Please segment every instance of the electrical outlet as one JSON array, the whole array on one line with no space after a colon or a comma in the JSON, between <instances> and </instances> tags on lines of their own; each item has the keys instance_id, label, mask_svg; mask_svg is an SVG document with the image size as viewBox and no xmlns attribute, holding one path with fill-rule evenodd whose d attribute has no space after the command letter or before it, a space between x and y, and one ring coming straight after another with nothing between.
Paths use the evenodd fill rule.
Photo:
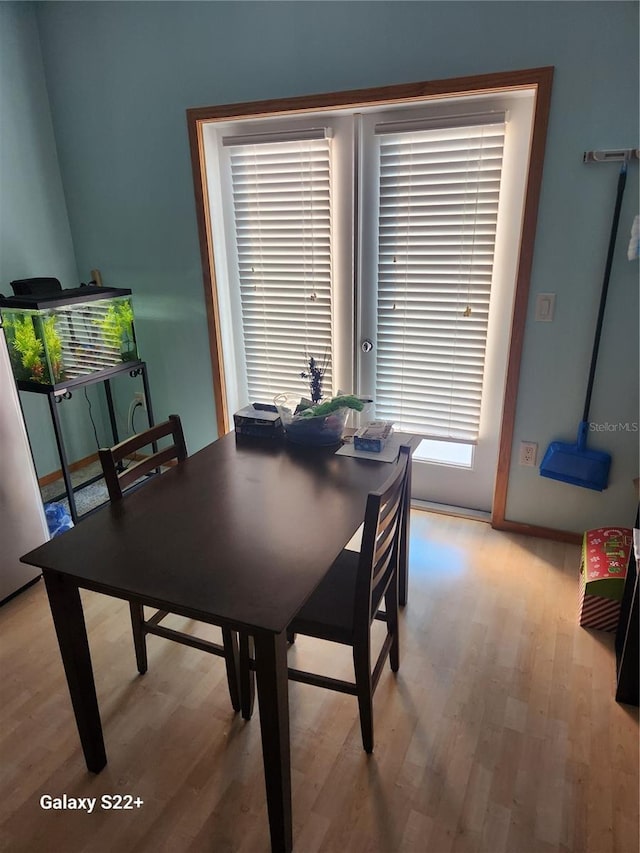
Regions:
<instances>
[{"instance_id":1,"label":"electrical outlet","mask_svg":"<svg viewBox=\"0 0 640 853\"><path fill-rule=\"evenodd\" d=\"M146 412L146 400L143 392L134 392L134 401L137 405L139 404Z\"/></svg>"},{"instance_id":2,"label":"electrical outlet","mask_svg":"<svg viewBox=\"0 0 640 853\"><path fill-rule=\"evenodd\" d=\"M552 322L554 318L556 295L555 293L541 293L536 296L535 320L539 322Z\"/></svg>"},{"instance_id":3,"label":"electrical outlet","mask_svg":"<svg viewBox=\"0 0 640 853\"><path fill-rule=\"evenodd\" d=\"M525 466L535 467L537 459L537 451L538 447L537 443L533 442L522 441L520 445L519 464Z\"/></svg>"}]
</instances>

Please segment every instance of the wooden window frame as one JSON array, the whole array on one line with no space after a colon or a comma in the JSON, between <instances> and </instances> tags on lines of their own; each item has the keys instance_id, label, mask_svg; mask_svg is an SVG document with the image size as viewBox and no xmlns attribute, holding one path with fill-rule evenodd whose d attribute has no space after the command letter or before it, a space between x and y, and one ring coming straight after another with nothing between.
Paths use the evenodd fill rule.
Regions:
<instances>
[{"instance_id":1,"label":"wooden window frame","mask_svg":"<svg viewBox=\"0 0 640 853\"><path fill-rule=\"evenodd\" d=\"M214 122L297 115L331 109L397 105L456 96L501 93L523 89L535 89L535 102L528 174L525 197L510 339L498 459L491 520L493 527L576 542L575 535L506 520L507 493L532 264L554 69L548 66L537 68L373 88L187 109L187 118L209 338L218 434L229 432L232 413L227 411L226 393L212 234L206 178L203 132L204 125Z\"/></svg>"}]
</instances>

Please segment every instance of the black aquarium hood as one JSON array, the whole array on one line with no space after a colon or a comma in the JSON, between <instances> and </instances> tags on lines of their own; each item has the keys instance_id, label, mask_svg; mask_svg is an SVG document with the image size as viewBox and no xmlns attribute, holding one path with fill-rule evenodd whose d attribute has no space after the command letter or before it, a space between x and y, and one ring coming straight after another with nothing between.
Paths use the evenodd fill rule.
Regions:
<instances>
[{"instance_id":1,"label":"black aquarium hood","mask_svg":"<svg viewBox=\"0 0 640 853\"><path fill-rule=\"evenodd\" d=\"M12 281L11 283L14 293L11 297L0 296L0 307L33 310L47 309L89 301L131 295L131 289L100 286L93 284L82 285L75 288L62 289L59 280L52 278L34 278Z\"/></svg>"}]
</instances>

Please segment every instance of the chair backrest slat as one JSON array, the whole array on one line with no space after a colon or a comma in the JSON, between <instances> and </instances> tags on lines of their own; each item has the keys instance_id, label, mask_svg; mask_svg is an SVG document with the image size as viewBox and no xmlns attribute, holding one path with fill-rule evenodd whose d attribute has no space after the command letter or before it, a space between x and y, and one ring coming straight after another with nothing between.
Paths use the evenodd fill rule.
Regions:
<instances>
[{"instance_id":1,"label":"chair backrest slat","mask_svg":"<svg viewBox=\"0 0 640 853\"><path fill-rule=\"evenodd\" d=\"M389 552L393 546L398 522L398 509L403 497L402 491L394 490L393 495L380 509L376 543L373 564L373 585L377 583L379 579L377 575L384 570L383 564L387 561Z\"/></svg>"},{"instance_id":2,"label":"chair backrest slat","mask_svg":"<svg viewBox=\"0 0 640 853\"><path fill-rule=\"evenodd\" d=\"M127 468L119 477L120 486L123 490L139 479L161 466L177 458L176 446L172 445L131 464Z\"/></svg>"},{"instance_id":3,"label":"chair backrest slat","mask_svg":"<svg viewBox=\"0 0 640 853\"><path fill-rule=\"evenodd\" d=\"M103 448L99 450L99 457L102 465L110 500L115 501L122 498L124 489L146 475L173 460L184 461L187 457L186 446L180 419L178 415L170 415L167 421L152 427L120 443L112 448ZM126 469L119 471L117 466L125 457L136 455L138 450L154 443L170 435L174 441L171 445L153 452L130 464Z\"/></svg>"},{"instance_id":4,"label":"chair backrest slat","mask_svg":"<svg viewBox=\"0 0 640 853\"><path fill-rule=\"evenodd\" d=\"M410 463L410 448L402 446L400 450L398 460L391 475L379 490L368 495L355 596L355 606L354 623L355 630L369 630L369 625L372 618L372 592L382 584L386 584L393 571L397 568L404 496L408 467Z\"/></svg>"}]
</instances>

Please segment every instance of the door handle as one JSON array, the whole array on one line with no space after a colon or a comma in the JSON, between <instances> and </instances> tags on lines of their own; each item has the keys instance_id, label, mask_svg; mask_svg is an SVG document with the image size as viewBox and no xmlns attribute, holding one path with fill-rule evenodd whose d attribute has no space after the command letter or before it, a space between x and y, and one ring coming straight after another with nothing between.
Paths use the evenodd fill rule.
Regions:
<instances>
[{"instance_id":1,"label":"door handle","mask_svg":"<svg viewBox=\"0 0 640 853\"><path fill-rule=\"evenodd\" d=\"M366 354L371 352L374 346L371 340L365 337L361 344L361 348L362 352Z\"/></svg>"}]
</instances>

